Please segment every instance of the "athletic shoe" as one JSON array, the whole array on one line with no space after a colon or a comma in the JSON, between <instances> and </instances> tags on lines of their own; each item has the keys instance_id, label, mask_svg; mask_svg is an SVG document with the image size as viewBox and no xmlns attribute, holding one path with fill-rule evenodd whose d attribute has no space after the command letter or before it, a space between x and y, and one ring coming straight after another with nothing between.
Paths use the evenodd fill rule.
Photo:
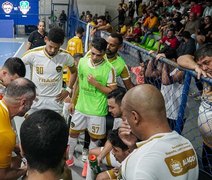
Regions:
<instances>
[{"instance_id":1,"label":"athletic shoe","mask_svg":"<svg viewBox=\"0 0 212 180\"><path fill-rule=\"evenodd\" d=\"M66 160L66 163L68 167L70 167L74 165L74 158L73 157L70 159Z\"/></svg>"},{"instance_id":2,"label":"athletic shoe","mask_svg":"<svg viewBox=\"0 0 212 180\"><path fill-rule=\"evenodd\" d=\"M88 164L87 160L84 164L82 172L82 177L86 177L87 173L87 168Z\"/></svg>"},{"instance_id":3,"label":"athletic shoe","mask_svg":"<svg viewBox=\"0 0 212 180\"><path fill-rule=\"evenodd\" d=\"M82 154L82 161L85 162L87 161L88 155L88 149L83 149Z\"/></svg>"}]
</instances>

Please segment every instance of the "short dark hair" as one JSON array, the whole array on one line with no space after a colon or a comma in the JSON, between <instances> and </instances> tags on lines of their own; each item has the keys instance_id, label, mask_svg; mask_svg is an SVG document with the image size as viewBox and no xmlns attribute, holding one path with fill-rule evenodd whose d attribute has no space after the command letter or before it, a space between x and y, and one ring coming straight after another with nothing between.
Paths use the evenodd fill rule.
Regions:
<instances>
[{"instance_id":1,"label":"short dark hair","mask_svg":"<svg viewBox=\"0 0 212 180\"><path fill-rule=\"evenodd\" d=\"M207 56L212 57L212 44L210 43L204 45L198 49L197 50L194 55L194 59L196 62L200 60L202 58L206 57Z\"/></svg>"},{"instance_id":2,"label":"short dark hair","mask_svg":"<svg viewBox=\"0 0 212 180\"><path fill-rule=\"evenodd\" d=\"M121 148L124 152L125 151L129 149L127 145L125 144L124 143L121 139L118 134L118 129L114 130L109 131L108 137L107 138L110 142L112 145L112 146Z\"/></svg>"},{"instance_id":3,"label":"short dark hair","mask_svg":"<svg viewBox=\"0 0 212 180\"><path fill-rule=\"evenodd\" d=\"M62 172L63 168L62 160L67 146L69 132L68 131L68 127L63 117L57 113L51 110L43 109L45 110L40 110L35 112L28 116L21 126L20 133L21 144L24 154L25 158L26 158L30 168L42 173L50 169L52 169L60 174Z\"/></svg>"},{"instance_id":4,"label":"short dark hair","mask_svg":"<svg viewBox=\"0 0 212 180\"><path fill-rule=\"evenodd\" d=\"M47 36L49 41L51 41L55 43L62 44L63 44L65 36L65 35L64 31L60 28L59 27L55 27L51 29L50 30Z\"/></svg>"},{"instance_id":5,"label":"short dark hair","mask_svg":"<svg viewBox=\"0 0 212 180\"><path fill-rule=\"evenodd\" d=\"M98 37L96 38L94 38L91 44L92 46L93 47L99 51L106 51L107 45L107 43L105 39Z\"/></svg>"},{"instance_id":6,"label":"short dark hair","mask_svg":"<svg viewBox=\"0 0 212 180\"><path fill-rule=\"evenodd\" d=\"M123 42L123 38L121 34L116 33L112 33L109 35L113 38L117 38L119 42L120 46Z\"/></svg>"},{"instance_id":7,"label":"short dark hair","mask_svg":"<svg viewBox=\"0 0 212 180\"><path fill-rule=\"evenodd\" d=\"M81 27L81 26L77 28L76 33L78 33L82 35L84 32L85 31L83 27Z\"/></svg>"},{"instance_id":8,"label":"short dark hair","mask_svg":"<svg viewBox=\"0 0 212 180\"><path fill-rule=\"evenodd\" d=\"M126 89L122 87L118 87L118 88L110 92L107 96L108 99L114 98L116 103L120 105L121 105L121 102L123 98L126 93Z\"/></svg>"},{"instance_id":9,"label":"short dark hair","mask_svg":"<svg viewBox=\"0 0 212 180\"><path fill-rule=\"evenodd\" d=\"M102 19L100 20L106 21L106 17L102 15L100 16L98 16L97 19Z\"/></svg>"},{"instance_id":10,"label":"short dark hair","mask_svg":"<svg viewBox=\"0 0 212 180\"><path fill-rule=\"evenodd\" d=\"M30 98L36 95L36 87L34 83L30 80L25 78L19 78L15 80L10 83L7 87L5 93L5 97L10 97L15 98L20 97L24 95L28 98Z\"/></svg>"},{"instance_id":11,"label":"short dark hair","mask_svg":"<svg viewBox=\"0 0 212 180\"><path fill-rule=\"evenodd\" d=\"M16 57L11 57L7 59L4 64L3 67L7 69L11 75L15 75L16 74L20 77L24 77L26 74L26 70L25 66L23 62L20 58Z\"/></svg>"},{"instance_id":12,"label":"short dark hair","mask_svg":"<svg viewBox=\"0 0 212 180\"><path fill-rule=\"evenodd\" d=\"M191 35L189 31L183 31L182 33L182 37L186 38L187 39L191 38Z\"/></svg>"}]
</instances>

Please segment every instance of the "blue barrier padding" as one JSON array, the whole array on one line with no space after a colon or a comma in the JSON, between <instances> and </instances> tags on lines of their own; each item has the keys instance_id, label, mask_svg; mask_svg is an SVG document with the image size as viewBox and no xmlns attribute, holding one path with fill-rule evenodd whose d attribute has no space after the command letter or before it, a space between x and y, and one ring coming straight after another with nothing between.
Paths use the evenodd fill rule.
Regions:
<instances>
[{"instance_id":1,"label":"blue barrier padding","mask_svg":"<svg viewBox=\"0 0 212 180\"><path fill-rule=\"evenodd\" d=\"M4 20L0 19L0 38L14 38L14 20Z\"/></svg>"}]
</instances>

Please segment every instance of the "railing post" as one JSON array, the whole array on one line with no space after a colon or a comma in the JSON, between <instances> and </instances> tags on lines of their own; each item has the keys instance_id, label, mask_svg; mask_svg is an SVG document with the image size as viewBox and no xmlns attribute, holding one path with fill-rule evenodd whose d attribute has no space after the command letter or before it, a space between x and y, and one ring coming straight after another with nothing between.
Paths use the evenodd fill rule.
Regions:
<instances>
[{"instance_id":1,"label":"railing post","mask_svg":"<svg viewBox=\"0 0 212 180\"><path fill-rule=\"evenodd\" d=\"M181 102L178 114L178 117L176 123L175 132L176 130L179 134L183 133L181 131L181 127L183 126L184 122L184 115L187 102L187 99L190 86L191 81L191 77L192 77L189 73L185 71L185 74L184 85L181 98Z\"/></svg>"}]
</instances>

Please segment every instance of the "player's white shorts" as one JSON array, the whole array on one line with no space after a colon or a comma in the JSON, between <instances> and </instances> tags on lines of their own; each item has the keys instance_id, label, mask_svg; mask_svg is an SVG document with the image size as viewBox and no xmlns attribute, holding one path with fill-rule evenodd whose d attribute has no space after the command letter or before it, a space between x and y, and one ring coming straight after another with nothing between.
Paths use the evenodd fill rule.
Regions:
<instances>
[{"instance_id":1,"label":"player's white shorts","mask_svg":"<svg viewBox=\"0 0 212 180\"><path fill-rule=\"evenodd\" d=\"M89 133L90 136L95 139L101 139L105 138L106 130L106 117L104 116L97 116L87 115L80 112L76 110L75 111L72 117L70 127L70 132L73 133L78 133L82 132L87 129Z\"/></svg>"},{"instance_id":2,"label":"player's white shorts","mask_svg":"<svg viewBox=\"0 0 212 180\"><path fill-rule=\"evenodd\" d=\"M102 163L108 166L115 167L115 168L119 168L121 164L117 161L112 152L111 150L106 156L106 157L102 159ZM101 152L103 149L103 147L101 147Z\"/></svg>"},{"instance_id":3,"label":"player's white shorts","mask_svg":"<svg viewBox=\"0 0 212 180\"><path fill-rule=\"evenodd\" d=\"M36 100L34 100L33 105L32 105L30 110L27 113L27 114L31 114L36 111L43 109L49 109L54 111L60 114L61 115L62 115L63 109L63 102L58 102L56 101L56 97L52 97L36 96Z\"/></svg>"}]
</instances>

